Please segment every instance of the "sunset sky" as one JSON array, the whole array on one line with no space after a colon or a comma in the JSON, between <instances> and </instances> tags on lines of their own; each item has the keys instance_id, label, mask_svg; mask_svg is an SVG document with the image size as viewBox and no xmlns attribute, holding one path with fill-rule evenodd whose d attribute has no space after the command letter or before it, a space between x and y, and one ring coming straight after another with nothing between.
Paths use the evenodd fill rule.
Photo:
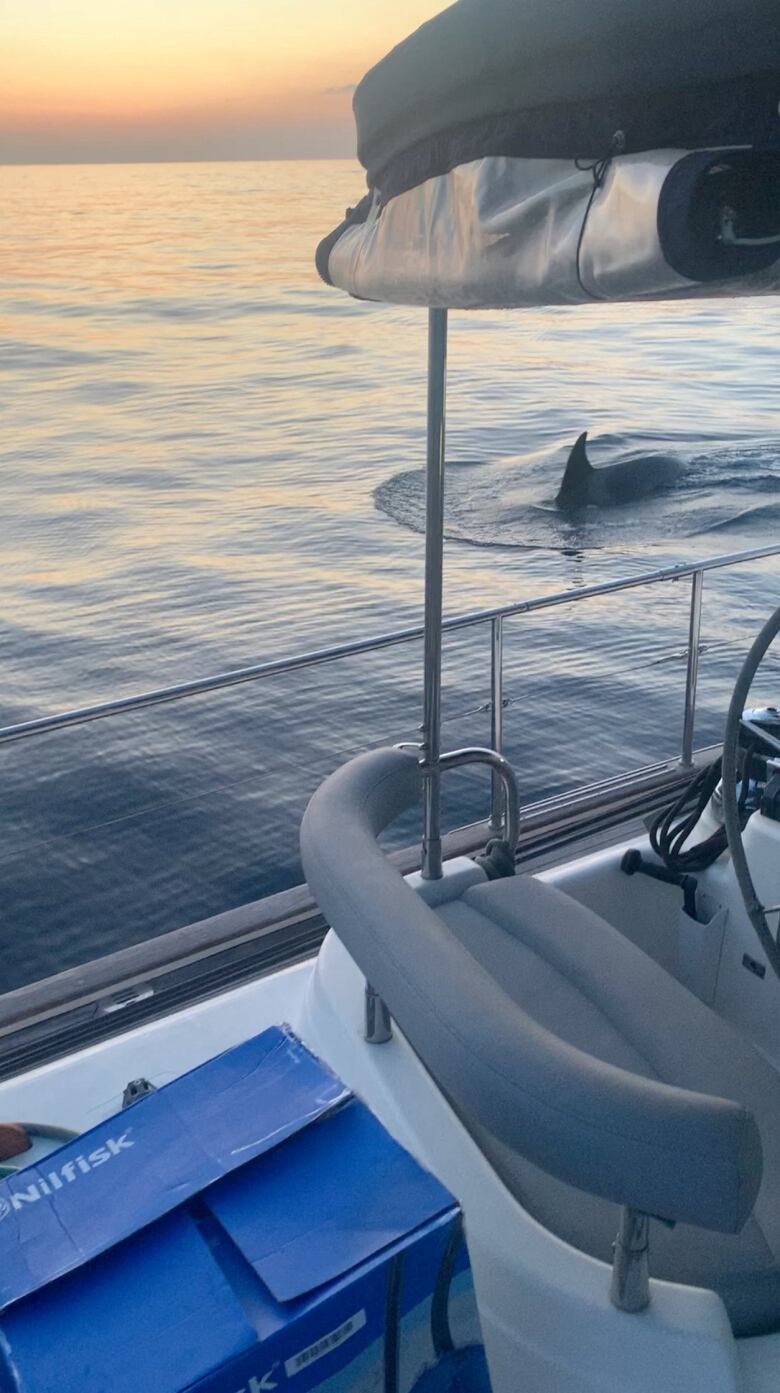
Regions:
<instances>
[{"instance_id":1,"label":"sunset sky","mask_svg":"<svg viewBox=\"0 0 780 1393\"><path fill-rule=\"evenodd\" d=\"M368 67L394 43L446 5L444 0L215 0L0 0L0 163L346 156L354 152L350 89Z\"/></svg>"}]
</instances>

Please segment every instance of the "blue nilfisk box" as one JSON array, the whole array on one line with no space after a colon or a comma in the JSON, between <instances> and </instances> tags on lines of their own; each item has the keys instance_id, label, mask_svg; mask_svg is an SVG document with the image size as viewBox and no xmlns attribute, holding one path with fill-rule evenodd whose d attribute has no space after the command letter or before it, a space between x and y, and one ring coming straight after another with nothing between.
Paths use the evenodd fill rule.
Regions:
<instances>
[{"instance_id":1,"label":"blue nilfisk box","mask_svg":"<svg viewBox=\"0 0 780 1393\"><path fill-rule=\"evenodd\" d=\"M489 1393L488 1377L460 1213L450 1194L394 1141L364 1105L286 1028L273 1027L167 1085L0 1185L0 1393L264 1393L289 1389L291 1393Z\"/></svg>"}]
</instances>

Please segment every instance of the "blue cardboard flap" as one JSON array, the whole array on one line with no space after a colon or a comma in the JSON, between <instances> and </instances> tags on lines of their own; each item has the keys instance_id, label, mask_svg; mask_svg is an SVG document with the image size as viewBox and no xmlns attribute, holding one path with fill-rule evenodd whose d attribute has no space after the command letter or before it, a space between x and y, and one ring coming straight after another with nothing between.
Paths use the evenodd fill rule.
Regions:
<instances>
[{"instance_id":1,"label":"blue cardboard flap","mask_svg":"<svg viewBox=\"0 0 780 1393\"><path fill-rule=\"evenodd\" d=\"M350 1098L350 1091L286 1028L275 1027L222 1054L143 1099L47 1157L41 1163L0 1182L0 1310L81 1265L166 1214L240 1166L270 1150Z\"/></svg>"},{"instance_id":2,"label":"blue cardboard flap","mask_svg":"<svg viewBox=\"0 0 780 1393\"><path fill-rule=\"evenodd\" d=\"M12 1389L17 1393L108 1393L139 1393L173 1393L255 1346L257 1335L185 1209L168 1215L79 1270L50 1285L27 1302L16 1303L2 1317L2 1349L12 1352ZM9 1387L0 1372L0 1387Z\"/></svg>"},{"instance_id":3,"label":"blue cardboard flap","mask_svg":"<svg viewBox=\"0 0 780 1393\"><path fill-rule=\"evenodd\" d=\"M366 1107L355 1099L276 1151L263 1156L210 1189L207 1205L277 1301L290 1302L341 1276L440 1214L453 1211L452 1195L395 1142Z\"/></svg>"}]
</instances>

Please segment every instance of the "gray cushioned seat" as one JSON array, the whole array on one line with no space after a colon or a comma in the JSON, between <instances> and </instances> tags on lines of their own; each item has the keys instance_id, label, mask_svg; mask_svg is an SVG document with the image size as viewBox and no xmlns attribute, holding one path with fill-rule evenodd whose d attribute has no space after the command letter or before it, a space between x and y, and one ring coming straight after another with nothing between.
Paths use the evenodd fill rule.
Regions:
<instances>
[{"instance_id":1,"label":"gray cushioned seat","mask_svg":"<svg viewBox=\"0 0 780 1393\"><path fill-rule=\"evenodd\" d=\"M543 882L522 876L472 887L457 900L433 910L408 886L376 842L380 831L419 798L421 777L416 756L400 750L378 750L352 761L326 780L309 804L300 833L307 880L334 929L390 1010L407 1039L508 1187L545 1226L572 1244L608 1262L617 1225L616 1206L627 1206L677 1224L676 1228L654 1224L650 1272L671 1279L719 1291L740 1336L780 1328L780 1076L751 1044L602 918Z\"/></svg>"},{"instance_id":2,"label":"gray cushioned seat","mask_svg":"<svg viewBox=\"0 0 780 1393\"><path fill-rule=\"evenodd\" d=\"M736 1334L749 1335L780 1327L780 1077L753 1047L604 920L553 887L527 876L473 887L460 899L436 911L476 960L487 966L522 1009L565 1041L608 1062L652 1078L703 1091L714 1091L745 1102L759 1122L764 1154L763 1182L753 1212L740 1234L725 1234L687 1225L651 1225L651 1272L658 1277L718 1290L727 1308ZM468 1126L508 1187L545 1227L578 1248L609 1263L618 1221L618 1206L566 1184L537 1167L472 1121Z\"/></svg>"}]
</instances>

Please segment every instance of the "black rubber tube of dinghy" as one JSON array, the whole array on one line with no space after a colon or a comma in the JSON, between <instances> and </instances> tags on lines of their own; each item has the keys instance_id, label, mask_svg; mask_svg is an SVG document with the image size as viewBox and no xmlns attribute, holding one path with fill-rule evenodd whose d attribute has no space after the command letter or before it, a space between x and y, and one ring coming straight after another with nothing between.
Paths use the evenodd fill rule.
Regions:
<instances>
[{"instance_id":1,"label":"black rubber tube of dinghy","mask_svg":"<svg viewBox=\"0 0 780 1393\"><path fill-rule=\"evenodd\" d=\"M780 979L780 950L769 926L764 909L757 894L744 849L737 792L738 771L737 764L740 726L752 683L756 673L768 649L780 630L780 606L764 625L754 642L744 662L732 695L724 734L722 776L722 798L724 822L736 878L744 900L746 910L768 960L776 975Z\"/></svg>"}]
</instances>

